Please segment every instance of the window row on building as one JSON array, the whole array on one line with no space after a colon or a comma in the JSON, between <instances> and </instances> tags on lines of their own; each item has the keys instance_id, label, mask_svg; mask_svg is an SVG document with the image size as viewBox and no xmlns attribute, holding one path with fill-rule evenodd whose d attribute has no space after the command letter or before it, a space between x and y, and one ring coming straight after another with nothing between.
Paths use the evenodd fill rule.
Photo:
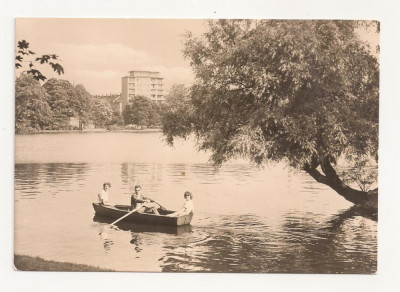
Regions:
<instances>
[{"instance_id":1,"label":"window row on building","mask_svg":"<svg viewBox=\"0 0 400 292\"><path fill-rule=\"evenodd\" d=\"M163 86L163 82L164 78L160 77L160 73L153 71L130 71L128 76L122 77L122 86L121 95L122 109L137 95L145 96L149 98L155 102L164 102Z\"/></svg>"}]
</instances>

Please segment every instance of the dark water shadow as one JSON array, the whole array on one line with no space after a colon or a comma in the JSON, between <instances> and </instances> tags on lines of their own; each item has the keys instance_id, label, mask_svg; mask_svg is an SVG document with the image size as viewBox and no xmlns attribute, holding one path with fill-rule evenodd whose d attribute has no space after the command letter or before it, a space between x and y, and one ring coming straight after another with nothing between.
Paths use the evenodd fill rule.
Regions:
<instances>
[{"instance_id":1,"label":"dark water shadow","mask_svg":"<svg viewBox=\"0 0 400 292\"><path fill-rule=\"evenodd\" d=\"M153 233L162 233L176 235L180 235L185 233L189 233L193 230L191 225L175 226L164 226L158 225L144 224L127 222L119 221L116 225L120 230L124 231L128 231L136 233L142 233L146 232ZM94 222L108 224L109 224L116 220L114 219L107 218L96 215L92 218Z\"/></svg>"},{"instance_id":2,"label":"dark water shadow","mask_svg":"<svg viewBox=\"0 0 400 292\"><path fill-rule=\"evenodd\" d=\"M229 216L222 218L203 227L196 227L191 238L180 241L168 242L164 247L165 253L160 260L162 272L218 272L245 273L266 273L329 274L333 273L344 274L371 274L376 272L377 264L377 245L373 222L361 219L358 208L352 207L328 218L318 214L293 212L285 215L283 220L279 226L268 226L263 219L253 215L239 216Z\"/></svg>"},{"instance_id":3,"label":"dark water shadow","mask_svg":"<svg viewBox=\"0 0 400 292\"><path fill-rule=\"evenodd\" d=\"M281 255L276 264L285 270L281 272L296 273L316 273L320 274L329 273L358 274L371 274L376 272L377 266L377 246L376 237L368 226L363 221L359 221L360 217L369 219L375 221L374 218L369 218L368 213L364 213L357 206L353 206L348 209L341 212L333 216L327 221L320 221L318 216L309 215L305 216L287 216L283 226L283 236L280 236L281 244L277 252ZM357 228L353 228L356 224Z\"/></svg>"},{"instance_id":4,"label":"dark water shadow","mask_svg":"<svg viewBox=\"0 0 400 292\"><path fill-rule=\"evenodd\" d=\"M337 222L343 221L347 219L352 218L356 216L360 216L374 221L377 222L378 220L378 214L376 213L372 213L364 208L357 205L355 205L335 216L337 218L332 219L332 221L339 221Z\"/></svg>"},{"instance_id":5,"label":"dark water shadow","mask_svg":"<svg viewBox=\"0 0 400 292\"><path fill-rule=\"evenodd\" d=\"M195 226L192 236L178 240L166 242L163 247L164 253L159 261L163 272L179 272L246 273L267 272L270 260L263 257L262 253L267 251L268 247L271 247L268 242L271 234L268 225L258 216L250 214L244 214L242 215L223 215L203 221L201 226Z\"/></svg>"}]
</instances>

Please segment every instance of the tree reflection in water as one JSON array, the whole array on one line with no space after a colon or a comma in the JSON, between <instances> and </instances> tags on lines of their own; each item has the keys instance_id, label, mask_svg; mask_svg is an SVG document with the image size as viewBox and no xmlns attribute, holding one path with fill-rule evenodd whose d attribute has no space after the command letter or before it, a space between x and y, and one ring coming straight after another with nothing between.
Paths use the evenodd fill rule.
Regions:
<instances>
[{"instance_id":1,"label":"tree reflection in water","mask_svg":"<svg viewBox=\"0 0 400 292\"><path fill-rule=\"evenodd\" d=\"M376 273L377 252L375 222L359 216L357 210L353 207L335 216L326 222L321 221L324 217L316 214L308 213L302 216L287 214L281 226L269 227L262 224L262 220L245 216L229 217L230 222L240 222L235 225L224 224L214 227L194 228L194 234L198 235L203 234L205 239L189 244L183 240L176 240L165 245L165 254L160 260L162 264L162 271L169 272L191 271L214 272L300 273ZM367 248L373 252L364 252ZM244 227L252 225L251 229Z\"/></svg>"},{"instance_id":2,"label":"tree reflection in water","mask_svg":"<svg viewBox=\"0 0 400 292\"><path fill-rule=\"evenodd\" d=\"M360 216L356 208L352 207L327 220L324 216L312 213L289 213L284 216L284 220L274 226L269 226L263 223L263 219L253 215L231 216L221 216L203 226L190 226L172 227L136 224L120 222L118 226L119 230L112 230L104 233L105 228L112 220L94 216L93 221L99 223L99 235L103 242L105 251L109 252L114 243L113 239L120 240L121 232L130 232L129 241L135 253L140 253L145 249L150 248L147 236L156 234L162 246L162 252L158 261L162 271L167 272L197 271L202 272L240 272L273 273L375 273L377 264L376 225L374 221Z\"/></svg>"},{"instance_id":3,"label":"tree reflection in water","mask_svg":"<svg viewBox=\"0 0 400 292\"><path fill-rule=\"evenodd\" d=\"M285 272L304 273L372 273L376 272L377 255L377 240L376 236L375 223L369 219L359 216L357 209L353 207L337 215L327 222L320 222L315 214L311 214L303 218L287 216L287 220L283 226L283 233L289 234L283 238L283 243L281 251L283 256L279 261L284 267ZM293 238L297 239L297 242L291 242ZM364 250L369 250L369 252L360 252Z\"/></svg>"},{"instance_id":4,"label":"tree reflection in water","mask_svg":"<svg viewBox=\"0 0 400 292\"><path fill-rule=\"evenodd\" d=\"M223 169L216 176L211 167L201 162L197 164L189 163L101 163L15 163L15 229L16 235L15 250L20 253L70 261L77 259L84 263L124 271L141 271L144 265L147 271L258 272L340 273L373 273L376 269L376 222L363 217L359 210L355 207L334 216L336 210L349 206L338 200L331 200L329 194L301 175L288 175L278 167L261 171L242 165L233 165ZM112 182L112 199L116 202L129 203L129 195L138 181L146 187L146 193L161 203L178 201L177 196L186 185L196 194L196 213L192 226L176 229L147 226L118 224L119 230L112 230L106 235L100 233L100 227L112 222L93 222L92 202L97 200L97 194L104 179ZM266 203L252 205L253 214L242 214L248 211L225 201L239 202L242 197L242 191L247 191L254 200ZM119 145L130 145L131 139L135 138L139 143L148 136L124 134L122 139L130 143L117 143ZM272 192L258 192L268 187L269 181L275 181L284 187ZM77 138L73 144L78 146L85 135L67 135L67 140ZM51 152L44 151L43 161L51 160ZM108 141L103 135L96 135L101 142ZM210 200L215 202L214 208L208 209ZM63 158L76 156L69 151ZM222 195L219 200L215 195L219 190ZM160 146L155 152L163 152ZM319 210L308 214L308 210ZM29 142L25 147L29 150Z\"/></svg>"},{"instance_id":5,"label":"tree reflection in water","mask_svg":"<svg viewBox=\"0 0 400 292\"><path fill-rule=\"evenodd\" d=\"M87 163L29 163L25 164L15 164L15 190L25 190L21 194L21 198L28 198L43 193L43 185L51 189L53 195L57 195L57 187L61 181L64 188L68 189L69 186L79 187L84 185L84 181L87 172L90 168ZM15 199L19 199L17 195Z\"/></svg>"},{"instance_id":6,"label":"tree reflection in water","mask_svg":"<svg viewBox=\"0 0 400 292\"><path fill-rule=\"evenodd\" d=\"M94 222L99 223L98 228L100 239L104 241L104 248L106 252L110 251L111 246L115 243L111 240L113 232L117 232L121 231L130 232L131 236L130 244L134 245L134 250L138 253L143 250L142 244L143 245L142 239L140 235L144 233L160 233L174 235L180 235L191 232L192 226L188 225L180 226L162 226L158 225L138 224L133 223L129 222L125 222L121 221L116 224L115 228L110 228L109 224L115 220L94 215L93 220Z\"/></svg>"}]
</instances>

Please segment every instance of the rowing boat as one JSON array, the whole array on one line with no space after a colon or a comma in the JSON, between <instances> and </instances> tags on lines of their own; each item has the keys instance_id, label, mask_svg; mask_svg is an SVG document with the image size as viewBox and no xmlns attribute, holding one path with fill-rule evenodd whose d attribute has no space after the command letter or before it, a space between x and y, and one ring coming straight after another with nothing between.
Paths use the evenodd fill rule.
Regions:
<instances>
[{"instance_id":1,"label":"rowing boat","mask_svg":"<svg viewBox=\"0 0 400 292\"><path fill-rule=\"evenodd\" d=\"M159 211L160 215L145 213L141 213L135 212L123 219L123 221L128 222L134 223L147 224L169 226L174 226L189 225L192 219L193 213L176 217L171 217L165 216L172 213L175 211L165 210L160 208ZM99 216L111 219L117 219L125 215L130 212L131 206L127 205L117 205L113 206L109 205L105 205L97 203L93 203L93 207L97 216Z\"/></svg>"},{"instance_id":2,"label":"rowing boat","mask_svg":"<svg viewBox=\"0 0 400 292\"><path fill-rule=\"evenodd\" d=\"M189 224L178 226L159 225L149 224L139 224L130 222L126 222L122 220L116 224L120 230L133 232L134 233L142 233L146 232L155 233L161 233L175 235L180 235L191 232L193 227ZM116 220L105 217L102 217L98 215L94 215L93 222L106 226Z\"/></svg>"}]
</instances>

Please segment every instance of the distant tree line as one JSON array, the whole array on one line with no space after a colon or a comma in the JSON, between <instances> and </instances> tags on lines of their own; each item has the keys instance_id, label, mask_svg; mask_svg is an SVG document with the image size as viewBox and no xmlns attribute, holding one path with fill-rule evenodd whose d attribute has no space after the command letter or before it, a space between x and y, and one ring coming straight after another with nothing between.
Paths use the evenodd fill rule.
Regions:
<instances>
[{"instance_id":1,"label":"distant tree line","mask_svg":"<svg viewBox=\"0 0 400 292\"><path fill-rule=\"evenodd\" d=\"M107 101L93 97L81 84L74 86L68 81L59 79L52 78L42 85L36 79L32 74L22 74L16 81L15 125L17 133L26 132L32 132L44 130L66 130L71 129L70 121L73 117L79 120L79 128L82 129L91 123L98 127L103 127L111 124L120 122L118 117L113 113L110 105Z\"/></svg>"},{"instance_id":2,"label":"distant tree line","mask_svg":"<svg viewBox=\"0 0 400 292\"><path fill-rule=\"evenodd\" d=\"M135 96L131 101L129 105L126 106L123 112L123 117L125 125L133 125L137 126L141 128L155 128L160 126L162 112L163 110L163 104L158 104L152 101L148 97L142 96Z\"/></svg>"},{"instance_id":3,"label":"distant tree line","mask_svg":"<svg viewBox=\"0 0 400 292\"><path fill-rule=\"evenodd\" d=\"M66 80L51 78L42 85L32 74L23 73L16 80L16 100L15 121L16 133L27 133L48 130L62 130L83 129L93 124L96 128L101 128L105 127L109 129L125 128L129 128L133 127L142 129L149 128L160 128L163 121L170 118L166 113L170 114L172 109L177 107L176 103L186 96L187 89L182 85L174 85L171 89L171 94L167 96L164 104L156 103L147 97L143 96L135 96L125 108L121 115L113 111L109 102L105 99L99 98L94 96L87 91L83 85L79 84L75 86ZM79 125L71 126L71 120L73 117L79 121Z\"/></svg>"},{"instance_id":4,"label":"distant tree line","mask_svg":"<svg viewBox=\"0 0 400 292\"><path fill-rule=\"evenodd\" d=\"M54 78L50 79L42 85L39 81L46 81L47 79L38 68L42 65L48 65L59 75L64 74L64 68L58 63L59 57L55 54L44 54L38 55L30 49L30 44L25 40L19 40L16 46L15 68L21 72L16 81L16 104L15 119L16 133L41 131L46 130L67 130L75 128L82 129L91 124L97 127L106 127L110 129L122 127L149 128L161 127L162 116L165 105L155 103L145 96L136 96L125 108L122 114L113 112L111 105L108 101L92 95L80 84L73 86L69 81ZM79 120L79 126L71 127L71 117Z\"/></svg>"},{"instance_id":5,"label":"distant tree line","mask_svg":"<svg viewBox=\"0 0 400 292\"><path fill-rule=\"evenodd\" d=\"M143 96L135 96L125 108L123 112L123 118L125 125L134 125L143 128L163 128L164 125L169 125L175 122L177 125L181 122L187 122L190 113L189 108L185 107L189 99L189 89L182 84L173 84L169 91L169 94L165 97L165 101L162 103L156 103L147 97Z\"/></svg>"}]
</instances>

